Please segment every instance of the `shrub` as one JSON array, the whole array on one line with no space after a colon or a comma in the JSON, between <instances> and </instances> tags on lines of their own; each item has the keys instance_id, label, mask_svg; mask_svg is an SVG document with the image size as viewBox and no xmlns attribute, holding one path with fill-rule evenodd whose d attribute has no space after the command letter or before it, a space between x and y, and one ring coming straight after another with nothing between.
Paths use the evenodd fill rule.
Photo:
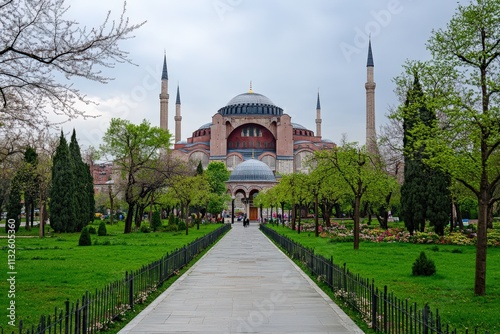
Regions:
<instances>
[{"instance_id":1,"label":"shrub","mask_svg":"<svg viewBox=\"0 0 500 334\"><path fill-rule=\"evenodd\" d=\"M434 274L435 274L436 270L434 262L426 257L425 252L422 251L419 256L413 264L412 267L412 274L415 276L430 276Z\"/></svg>"},{"instance_id":2,"label":"shrub","mask_svg":"<svg viewBox=\"0 0 500 334\"><path fill-rule=\"evenodd\" d=\"M91 234L95 234L97 233L95 228L93 226L89 226L88 229L89 229L89 233Z\"/></svg>"},{"instance_id":3,"label":"shrub","mask_svg":"<svg viewBox=\"0 0 500 334\"><path fill-rule=\"evenodd\" d=\"M79 240L79 246L89 246L92 244L90 235L88 227L84 227L81 232L81 234Z\"/></svg>"},{"instance_id":4,"label":"shrub","mask_svg":"<svg viewBox=\"0 0 500 334\"><path fill-rule=\"evenodd\" d=\"M167 232L174 232L178 231L178 226L175 224L170 224L163 229Z\"/></svg>"},{"instance_id":5,"label":"shrub","mask_svg":"<svg viewBox=\"0 0 500 334\"><path fill-rule=\"evenodd\" d=\"M151 229L152 227L153 231L157 231L160 226L161 228L162 223L160 213L159 211L154 211L152 215L151 225Z\"/></svg>"},{"instance_id":6,"label":"shrub","mask_svg":"<svg viewBox=\"0 0 500 334\"><path fill-rule=\"evenodd\" d=\"M140 231L144 233L149 233L150 231L150 226L148 222L144 222L141 224Z\"/></svg>"},{"instance_id":7,"label":"shrub","mask_svg":"<svg viewBox=\"0 0 500 334\"><path fill-rule=\"evenodd\" d=\"M175 216L172 214L170 214L168 218L169 222L168 223L169 225L173 225L176 224Z\"/></svg>"},{"instance_id":8,"label":"shrub","mask_svg":"<svg viewBox=\"0 0 500 334\"><path fill-rule=\"evenodd\" d=\"M178 227L179 232L180 231L184 230L186 229L186 225L184 221L180 220L179 221L177 225Z\"/></svg>"},{"instance_id":9,"label":"shrub","mask_svg":"<svg viewBox=\"0 0 500 334\"><path fill-rule=\"evenodd\" d=\"M98 236L106 236L107 233L106 224L103 220L102 222L100 222L98 230Z\"/></svg>"}]
</instances>

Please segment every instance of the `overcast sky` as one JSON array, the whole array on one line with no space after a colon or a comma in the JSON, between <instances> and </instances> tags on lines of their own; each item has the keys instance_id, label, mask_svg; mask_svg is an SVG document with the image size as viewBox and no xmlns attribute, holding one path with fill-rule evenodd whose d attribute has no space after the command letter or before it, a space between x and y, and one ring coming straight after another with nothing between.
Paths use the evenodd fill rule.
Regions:
<instances>
[{"instance_id":1,"label":"overcast sky","mask_svg":"<svg viewBox=\"0 0 500 334\"><path fill-rule=\"evenodd\" d=\"M392 79L402 72L402 65L406 59L426 60L429 56L425 45L433 29L444 28L457 8L457 0L315 0L307 1L273 0L128 0L127 11L131 23L148 22L136 32L134 38L121 44L136 65L120 64L113 69L106 69L105 73L116 79L105 85L91 82L76 82L77 86L99 105L83 107L91 115L102 115L95 119L73 121L62 126L68 134L74 126L82 146L98 146L111 118L118 117L137 123L146 118L155 126L159 126L159 101L161 70L164 52L166 52L169 78L169 130L174 133L175 98L176 88L179 83L182 105L182 141L191 136L193 131L211 121L211 117L234 96L247 92L251 80L254 92L265 95L292 117L292 121L315 131L316 97L319 89L322 114L322 137L338 142L344 133L350 141L365 142L365 90L368 37L371 33L376 87L376 131L385 123L388 110L398 104ZM123 3L119 1L88 0L84 1L67 0L71 7L67 15L84 25L95 26L103 21L108 10L112 10L112 17L118 18Z\"/></svg>"}]
</instances>

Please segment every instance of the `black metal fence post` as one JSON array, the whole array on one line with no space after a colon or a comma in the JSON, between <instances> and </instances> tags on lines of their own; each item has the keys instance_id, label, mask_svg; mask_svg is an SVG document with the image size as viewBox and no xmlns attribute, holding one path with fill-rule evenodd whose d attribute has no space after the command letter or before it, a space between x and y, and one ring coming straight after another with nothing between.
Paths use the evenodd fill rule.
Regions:
<instances>
[{"instance_id":1,"label":"black metal fence post","mask_svg":"<svg viewBox=\"0 0 500 334\"><path fill-rule=\"evenodd\" d=\"M134 278L132 273L128 274L128 272L126 272L126 279L129 285L128 288L128 296L130 309L133 309L134 305Z\"/></svg>"},{"instance_id":2,"label":"black metal fence post","mask_svg":"<svg viewBox=\"0 0 500 334\"><path fill-rule=\"evenodd\" d=\"M378 296L377 294L378 292L375 287L373 281L371 286L372 298L372 310L371 314L372 322L372 329L376 330L377 328L377 318L378 300Z\"/></svg>"},{"instance_id":3,"label":"black metal fence post","mask_svg":"<svg viewBox=\"0 0 500 334\"><path fill-rule=\"evenodd\" d=\"M428 334L429 332L429 316L430 310L428 305L426 304L424 307L422 315L423 329L423 334Z\"/></svg>"},{"instance_id":4,"label":"black metal fence post","mask_svg":"<svg viewBox=\"0 0 500 334\"><path fill-rule=\"evenodd\" d=\"M70 312L70 302L68 298L65 302L65 325L64 323L65 329L65 334L69 334L69 330Z\"/></svg>"},{"instance_id":5,"label":"black metal fence post","mask_svg":"<svg viewBox=\"0 0 500 334\"><path fill-rule=\"evenodd\" d=\"M330 256L330 264L329 262L330 269L329 267L330 271L330 288L333 292L333 256Z\"/></svg>"}]
</instances>

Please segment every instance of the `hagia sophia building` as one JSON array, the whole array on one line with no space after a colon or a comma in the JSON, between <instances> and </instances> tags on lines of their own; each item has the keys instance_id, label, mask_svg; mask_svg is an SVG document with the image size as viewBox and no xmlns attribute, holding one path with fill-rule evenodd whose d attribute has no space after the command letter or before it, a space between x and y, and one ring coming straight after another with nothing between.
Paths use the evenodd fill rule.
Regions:
<instances>
[{"instance_id":1,"label":"hagia sophia building","mask_svg":"<svg viewBox=\"0 0 500 334\"><path fill-rule=\"evenodd\" d=\"M307 172L306 159L319 149L332 149L335 145L331 140L323 138L321 132L321 112L320 97L318 92L316 107L315 132L299 124L292 122L292 117L287 114L268 97L253 91L250 83L250 90L234 97L217 111L207 123L202 125L185 140L181 140L181 103L179 87L177 87L174 118L175 124L174 145L172 153L174 157L192 161L197 164L200 160L205 169L211 160L224 162L231 175L226 185L227 191L237 209L248 214L250 219L254 220L261 216L258 208L253 206L253 197L262 190L274 186L282 175L297 172ZM369 151L375 144L375 117L374 98L375 84L373 80L373 61L371 43L368 49L366 95L367 120L366 125L366 144ZM169 111L168 76L166 56L164 56L160 96L160 128L168 130Z\"/></svg>"}]
</instances>

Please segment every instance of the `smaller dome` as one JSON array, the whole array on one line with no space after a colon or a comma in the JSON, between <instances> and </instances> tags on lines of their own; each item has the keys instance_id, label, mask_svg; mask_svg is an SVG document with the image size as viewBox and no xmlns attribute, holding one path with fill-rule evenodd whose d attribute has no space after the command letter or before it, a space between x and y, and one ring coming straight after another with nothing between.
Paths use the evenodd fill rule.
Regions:
<instances>
[{"instance_id":1,"label":"smaller dome","mask_svg":"<svg viewBox=\"0 0 500 334\"><path fill-rule=\"evenodd\" d=\"M205 124L200 127L199 128L198 130L206 129L210 128L213 124L214 123L207 123Z\"/></svg>"},{"instance_id":2,"label":"smaller dome","mask_svg":"<svg viewBox=\"0 0 500 334\"><path fill-rule=\"evenodd\" d=\"M293 122L291 123L293 128L296 129L308 130L307 129L307 128L297 123L293 123Z\"/></svg>"},{"instance_id":3,"label":"smaller dome","mask_svg":"<svg viewBox=\"0 0 500 334\"><path fill-rule=\"evenodd\" d=\"M255 182L253 181L262 182L276 182L276 178L274 174L267 164L261 161L255 159L251 159L245 161L241 163L234 169L229 178L229 182Z\"/></svg>"}]
</instances>

